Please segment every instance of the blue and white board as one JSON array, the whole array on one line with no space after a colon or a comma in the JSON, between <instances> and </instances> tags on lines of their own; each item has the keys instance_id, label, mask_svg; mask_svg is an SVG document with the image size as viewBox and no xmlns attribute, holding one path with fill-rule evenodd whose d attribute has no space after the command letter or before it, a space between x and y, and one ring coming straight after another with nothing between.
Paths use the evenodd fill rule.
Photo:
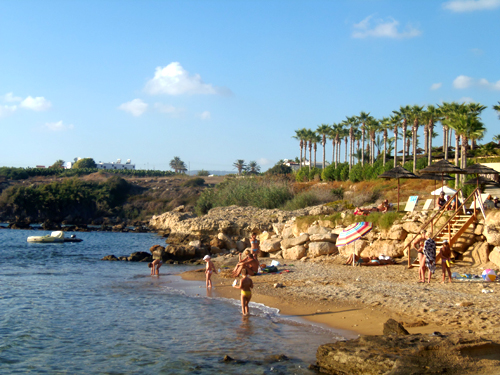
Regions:
<instances>
[{"instance_id":1,"label":"blue and white board","mask_svg":"<svg viewBox=\"0 0 500 375\"><path fill-rule=\"evenodd\" d=\"M405 208L404 211L406 211L413 212L418 201L418 196L410 196L407 203Z\"/></svg>"}]
</instances>

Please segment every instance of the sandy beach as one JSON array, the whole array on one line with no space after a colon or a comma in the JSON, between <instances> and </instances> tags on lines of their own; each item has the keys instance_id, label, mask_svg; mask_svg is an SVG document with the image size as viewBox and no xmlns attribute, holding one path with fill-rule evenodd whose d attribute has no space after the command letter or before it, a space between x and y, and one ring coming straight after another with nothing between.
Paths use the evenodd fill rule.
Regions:
<instances>
[{"instance_id":1,"label":"sandy beach","mask_svg":"<svg viewBox=\"0 0 500 375\"><path fill-rule=\"evenodd\" d=\"M283 273L258 275L252 278L255 284L252 300L278 309L285 315L301 317L314 322L350 332L350 337L354 337L358 334L371 335L382 335L383 325L390 317L401 323L411 333L421 333L461 331L489 336L499 332L500 326L500 313L497 308L497 302L500 285L477 280L473 281L457 281L441 284L441 268L439 264L431 284L418 283L418 268L408 269L406 262L402 261L395 265L372 267L355 267L343 265L346 259L339 255L322 257L304 262L283 260L279 270ZM237 257L221 256L213 258L216 267L222 269L221 274L213 276L215 294L223 297L239 299L238 291L230 286L233 280L229 271L236 262ZM452 266L452 272L476 274L480 275L483 269L489 267L473 268L458 262ZM203 269L182 274L185 280L203 280L205 276ZM260 258L261 262L271 261L268 258ZM278 282L284 287L273 287ZM491 292L484 294L483 289Z\"/></svg>"}]
</instances>

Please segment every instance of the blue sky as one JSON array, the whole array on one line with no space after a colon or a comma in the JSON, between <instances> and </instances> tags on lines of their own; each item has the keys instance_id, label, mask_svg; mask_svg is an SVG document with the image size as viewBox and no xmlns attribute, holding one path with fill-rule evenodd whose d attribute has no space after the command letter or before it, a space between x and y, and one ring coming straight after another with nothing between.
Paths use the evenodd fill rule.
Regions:
<instances>
[{"instance_id":1,"label":"blue sky","mask_svg":"<svg viewBox=\"0 0 500 375\"><path fill-rule=\"evenodd\" d=\"M76 157L89 157L105 162L131 158L138 168L166 169L173 156L178 156L193 169L230 170L235 159L256 160L264 171L280 159L299 156L298 142L292 138L295 130L304 127L314 129L322 123L333 124L364 110L381 119L402 105L438 104L443 101L476 101L488 106L481 117L487 128L486 141L500 132L500 119L490 107L500 101L500 82L498 36L500 32L500 0L412 1L353 0L349 1L209 1L43 1L3 0L0 7L0 165L21 167L52 164L56 159L71 160Z\"/></svg>"}]
</instances>

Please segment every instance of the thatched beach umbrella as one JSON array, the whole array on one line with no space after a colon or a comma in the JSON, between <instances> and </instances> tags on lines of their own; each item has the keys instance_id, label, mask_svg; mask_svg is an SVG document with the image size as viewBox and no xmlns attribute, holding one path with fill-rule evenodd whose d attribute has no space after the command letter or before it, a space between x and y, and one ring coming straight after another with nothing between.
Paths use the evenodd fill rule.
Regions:
<instances>
[{"instance_id":1,"label":"thatched beach umbrella","mask_svg":"<svg viewBox=\"0 0 500 375\"><path fill-rule=\"evenodd\" d=\"M469 185L478 185L476 186L483 185L491 185L500 186L500 184L492 180L486 178L482 176L478 176L478 177L471 179L465 182L464 184Z\"/></svg>"},{"instance_id":2,"label":"thatched beach umbrella","mask_svg":"<svg viewBox=\"0 0 500 375\"><path fill-rule=\"evenodd\" d=\"M400 178L411 179L418 179L419 177L400 166L398 166L378 176L379 178L392 179L397 179L398 181L398 206L397 210L399 211L400 185Z\"/></svg>"},{"instance_id":3,"label":"thatched beach umbrella","mask_svg":"<svg viewBox=\"0 0 500 375\"><path fill-rule=\"evenodd\" d=\"M492 168L485 166L481 164L474 164L464 169L467 173L468 174L476 174L476 179L473 180L476 181L476 186L479 187L480 181L480 174L494 174L498 176L499 172ZM492 181L487 179L483 177L483 179L487 181ZM472 181L471 179L467 182ZM487 183L481 183L484 184L489 184Z\"/></svg>"},{"instance_id":4,"label":"thatched beach umbrella","mask_svg":"<svg viewBox=\"0 0 500 375\"><path fill-rule=\"evenodd\" d=\"M467 174L467 172L444 159L419 170L419 174L441 174L442 178L442 186L444 186L444 175L449 173L458 174Z\"/></svg>"}]
</instances>

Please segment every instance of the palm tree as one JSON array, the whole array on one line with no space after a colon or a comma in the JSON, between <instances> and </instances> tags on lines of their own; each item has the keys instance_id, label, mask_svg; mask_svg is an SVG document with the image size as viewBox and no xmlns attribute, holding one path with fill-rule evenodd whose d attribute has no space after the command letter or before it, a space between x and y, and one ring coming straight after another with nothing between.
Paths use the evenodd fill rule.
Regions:
<instances>
[{"instance_id":1,"label":"palm tree","mask_svg":"<svg viewBox=\"0 0 500 375\"><path fill-rule=\"evenodd\" d=\"M363 167L364 163L364 152L365 136L365 132L366 128L365 127L366 123L370 117L370 113L365 113L363 110L358 117L357 115L358 122L361 123L362 146L361 151L362 149L361 156L361 164Z\"/></svg>"},{"instance_id":2,"label":"palm tree","mask_svg":"<svg viewBox=\"0 0 500 375\"><path fill-rule=\"evenodd\" d=\"M238 171L238 175L241 175L242 173L242 171L246 170L247 165L246 165L244 160L242 159L238 159L233 165Z\"/></svg>"},{"instance_id":3,"label":"palm tree","mask_svg":"<svg viewBox=\"0 0 500 375\"><path fill-rule=\"evenodd\" d=\"M327 124L322 124L316 129L316 133L321 137L321 142L323 149L322 169L324 170L325 168L325 148L327 135L328 137L332 128Z\"/></svg>"},{"instance_id":4,"label":"palm tree","mask_svg":"<svg viewBox=\"0 0 500 375\"><path fill-rule=\"evenodd\" d=\"M394 128L393 127L394 137L394 167L398 166L397 165L397 150L398 128L401 122L401 119L399 115L395 114L390 117L390 121ZM403 145L403 150L404 148L404 143Z\"/></svg>"},{"instance_id":5,"label":"palm tree","mask_svg":"<svg viewBox=\"0 0 500 375\"><path fill-rule=\"evenodd\" d=\"M332 161L331 163L333 166L334 162L336 166L336 139L337 133L336 128L337 124L333 123L330 127L329 125L329 130L327 136L328 139L332 141Z\"/></svg>"},{"instance_id":6,"label":"palm tree","mask_svg":"<svg viewBox=\"0 0 500 375\"><path fill-rule=\"evenodd\" d=\"M354 132L359 124L358 118L355 116L351 116L353 117L346 117L346 120L348 124L349 128L350 148L349 166L349 170L351 170L353 162L354 146Z\"/></svg>"},{"instance_id":7,"label":"palm tree","mask_svg":"<svg viewBox=\"0 0 500 375\"><path fill-rule=\"evenodd\" d=\"M449 124L450 115L452 117L459 107L459 104L455 102L450 103L444 102L440 105L438 105L438 110L442 119L441 123L443 128L443 143L444 159L447 160L448 158L448 149L451 142L451 130ZM455 149L455 154L457 151ZM457 158L454 159L458 160Z\"/></svg>"},{"instance_id":8,"label":"palm tree","mask_svg":"<svg viewBox=\"0 0 500 375\"><path fill-rule=\"evenodd\" d=\"M409 118L413 121L412 128L413 160L413 173L416 173L417 148L418 128L421 120L424 115L423 106L413 105L409 114Z\"/></svg>"},{"instance_id":9,"label":"palm tree","mask_svg":"<svg viewBox=\"0 0 500 375\"><path fill-rule=\"evenodd\" d=\"M369 154L369 160L370 164L374 164L374 156L375 152L374 148L375 138L376 133L379 131L379 121L374 118L370 116L370 117L367 118L365 126L366 126L366 130L368 131L369 141L367 144L367 151Z\"/></svg>"},{"instance_id":10,"label":"palm tree","mask_svg":"<svg viewBox=\"0 0 500 375\"><path fill-rule=\"evenodd\" d=\"M248 173L253 174L258 174L260 171L260 166L258 165L256 161L250 161L248 164Z\"/></svg>"},{"instance_id":11,"label":"palm tree","mask_svg":"<svg viewBox=\"0 0 500 375\"><path fill-rule=\"evenodd\" d=\"M172 169L174 169L174 172L177 173L183 172L187 170L185 163L178 157L176 155L170 162L169 164Z\"/></svg>"},{"instance_id":12,"label":"palm tree","mask_svg":"<svg viewBox=\"0 0 500 375\"><path fill-rule=\"evenodd\" d=\"M406 135L408 119L409 115L411 111L411 107L408 105L404 106L406 107L400 106L400 107L399 111L393 111L393 113L397 115L402 121L402 125L401 125L403 137L403 147L406 142ZM403 152L402 165L404 165L406 160L406 158L405 151L403 151ZM406 149L404 146L402 150Z\"/></svg>"},{"instance_id":13,"label":"palm tree","mask_svg":"<svg viewBox=\"0 0 500 375\"><path fill-rule=\"evenodd\" d=\"M500 100L497 105L493 105L492 108L498 113L499 117L500 120Z\"/></svg>"},{"instance_id":14,"label":"palm tree","mask_svg":"<svg viewBox=\"0 0 500 375\"><path fill-rule=\"evenodd\" d=\"M383 134L383 149L384 147L383 156L383 165L385 166L386 162L387 150L388 130L392 127L392 123L390 118L389 117L385 117L381 119L380 124L380 129L382 130Z\"/></svg>"},{"instance_id":15,"label":"palm tree","mask_svg":"<svg viewBox=\"0 0 500 375\"><path fill-rule=\"evenodd\" d=\"M301 128L303 129L295 130L296 135L292 137L298 140L299 140L300 152L300 167L302 167L303 158L302 157L302 152L304 145L304 138L306 129L305 128Z\"/></svg>"},{"instance_id":16,"label":"palm tree","mask_svg":"<svg viewBox=\"0 0 500 375\"><path fill-rule=\"evenodd\" d=\"M500 145L500 134L496 134L498 135L493 136L492 140L496 142Z\"/></svg>"},{"instance_id":17,"label":"palm tree","mask_svg":"<svg viewBox=\"0 0 500 375\"><path fill-rule=\"evenodd\" d=\"M312 139L313 143L314 153L314 164L313 168L316 168L317 162L316 164L317 147L317 143L321 142L322 140L321 136L317 134L313 131Z\"/></svg>"},{"instance_id":18,"label":"palm tree","mask_svg":"<svg viewBox=\"0 0 500 375\"><path fill-rule=\"evenodd\" d=\"M309 150L309 171L311 170L312 158L312 149L314 138L315 133L310 129L305 129L305 133L304 137L306 144L306 148L310 149Z\"/></svg>"},{"instance_id":19,"label":"palm tree","mask_svg":"<svg viewBox=\"0 0 500 375\"><path fill-rule=\"evenodd\" d=\"M427 123L425 138L426 140L426 150L428 158L428 165L431 165L432 155L432 141L434 133L434 127L435 123L441 120L441 112L433 105L428 105L424 114L424 118Z\"/></svg>"},{"instance_id":20,"label":"palm tree","mask_svg":"<svg viewBox=\"0 0 500 375\"><path fill-rule=\"evenodd\" d=\"M348 147L347 149L348 142L348 138L351 132L349 128L350 125L345 119L341 124L343 128L343 130L342 134L344 138L345 146L345 153L344 162L348 162Z\"/></svg>"}]
</instances>

